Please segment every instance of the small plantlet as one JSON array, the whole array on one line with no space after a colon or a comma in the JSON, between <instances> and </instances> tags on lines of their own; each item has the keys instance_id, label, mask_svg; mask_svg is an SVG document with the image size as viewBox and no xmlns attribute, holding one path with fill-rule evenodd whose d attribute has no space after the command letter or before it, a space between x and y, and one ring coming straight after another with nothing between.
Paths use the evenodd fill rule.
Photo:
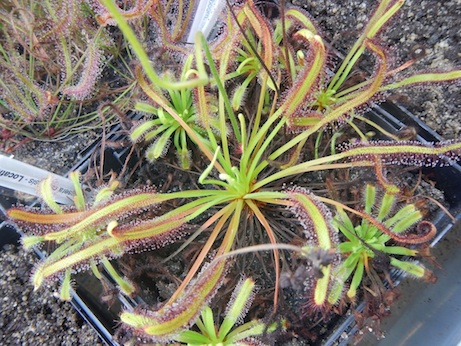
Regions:
<instances>
[{"instance_id":1,"label":"small plantlet","mask_svg":"<svg viewBox=\"0 0 461 346\"><path fill-rule=\"evenodd\" d=\"M329 302L333 304L340 299L347 281L352 275L352 279L347 290L347 297L354 301L359 287L362 281L363 275L370 272L370 268L374 267L378 272L387 272L392 268L400 269L411 276L429 281L435 280L433 273L417 262L404 261L398 258L403 256L410 257L418 257L419 251L408 247L409 244L427 244L435 235L435 228L426 221L422 221L422 215L413 204L404 205L401 209L393 213L397 195L386 192L379 201L376 187L368 184L365 191L365 204L363 212L357 213L363 220L355 226L347 214L342 208L338 208L335 223L341 233L345 236L346 240L340 243L338 247L339 251L345 258L332 275L334 283L328 298ZM398 243L403 245L396 245L393 241ZM411 229L416 226L416 231Z\"/></svg>"},{"instance_id":2,"label":"small plantlet","mask_svg":"<svg viewBox=\"0 0 461 346\"><path fill-rule=\"evenodd\" d=\"M168 90L169 97L169 101L160 93L156 93L156 100L162 100L160 104L166 104L165 108L161 107L157 108L151 105L144 103L136 103L135 109L144 113L156 115L155 119L145 121L133 128L130 137L133 142L137 142L141 140L148 142L154 142L147 149L145 155L149 162L153 162L159 158L165 155L168 150L171 140L178 155L180 164L183 169L189 169L191 165L190 151L189 147L192 140L188 138L188 134L177 120L167 110L172 109L194 131L194 135L202 142L206 142L205 135L205 129L200 126L200 119L193 103L193 93L191 89L184 89L182 90ZM184 65L181 80L186 80L185 74L190 72L193 56L189 56ZM215 131L218 127L215 120L209 117L212 126ZM152 93L157 92L152 88Z\"/></svg>"},{"instance_id":3,"label":"small plantlet","mask_svg":"<svg viewBox=\"0 0 461 346\"><path fill-rule=\"evenodd\" d=\"M184 331L176 337L176 341L189 345L253 345L256 343L254 338L265 334L269 335L279 328L278 323L273 323L268 326L260 320L254 320L240 324L252 303L254 296L255 282L251 279L245 279L240 282L234 290L226 310L224 318L220 326L215 325L213 313L212 309L207 305L202 312L200 318L196 321L196 325L199 331L190 330Z\"/></svg>"}]
</instances>

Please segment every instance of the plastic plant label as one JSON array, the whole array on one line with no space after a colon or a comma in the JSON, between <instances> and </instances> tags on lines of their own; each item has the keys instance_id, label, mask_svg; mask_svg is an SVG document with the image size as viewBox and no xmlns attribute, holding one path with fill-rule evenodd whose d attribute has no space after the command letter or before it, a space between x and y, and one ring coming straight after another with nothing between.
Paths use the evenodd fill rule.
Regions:
<instances>
[{"instance_id":1,"label":"plastic plant label","mask_svg":"<svg viewBox=\"0 0 461 346\"><path fill-rule=\"evenodd\" d=\"M187 42L193 43L195 40L195 36L197 32L202 32L206 39L215 25L218 17L221 13L226 4L226 0L207 0L205 1L200 1L196 11L192 25L188 37Z\"/></svg>"},{"instance_id":2,"label":"plastic plant label","mask_svg":"<svg viewBox=\"0 0 461 346\"><path fill-rule=\"evenodd\" d=\"M22 162L6 156L0 155L0 186L37 196L38 196L38 184L49 176L52 175L52 183L53 195L56 201L57 202L63 204L73 204L74 188L71 180L36 167Z\"/></svg>"}]
</instances>

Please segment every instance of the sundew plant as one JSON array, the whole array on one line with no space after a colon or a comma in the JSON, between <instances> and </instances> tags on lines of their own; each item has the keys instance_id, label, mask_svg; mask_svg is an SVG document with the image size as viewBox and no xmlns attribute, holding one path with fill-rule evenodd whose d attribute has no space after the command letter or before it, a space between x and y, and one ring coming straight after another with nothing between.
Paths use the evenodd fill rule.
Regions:
<instances>
[{"instance_id":1,"label":"sundew plant","mask_svg":"<svg viewBox=\"0 0 461 346\"><path fill-rule=\"evenodd\" d=\"M231 273L242 252L263 251L271 254L270 270L275 278L270 290L273 314L280 306L282 263L294 255L305 259L307 276L301 280L300 298L304 301L304 314L326 313L342 301L349 301L356 293L342 288L359 286L365 264L359 259L347 257L357 245L370 263L378 251L399 255L409 253L402 249L412 244L404 239L431 239L432 227L415 227L421 216L411 207L415 217L410 220L387 210L402 192L386 171L391 165L426 166L445 165L460 159L461 142L451 141L424 144L412 141L369 139L354 115L387 92L405 86L424 83L454 81L461 78L461 71L428 72L398 79L378 35L405 1L382 0L371 15L368 23L342 62L331 71L327 46L311 17L300 8L279 6L277 15L268 17L260 6L251 1L229 4L220 17L221 29L215 39L208 41L198 32L193 45L184 41L193 3L182 1L135 1L130 8L109 0L102 0L96 10L100 25L116 25L129 42L136 58L135 79L146 96L137 108L151 114L145 122L132 129L131 136L136 143L147 137L153 144L147 154L159 161L168 152L165 143L171 140L170 153L177 151L181 167L197 173L197 187L162 193L148 187L129 189L119 194L109 193L90 204L81 196L76 198L77 206L71 209L56 207L49 196L45 199L51 210L18 207L8 210L8 216L28 232L23 241L26 247L52 240L59 245L53 253L39 264L32 276L36 289L46 280L63 278L63 296L67 296L71 273L102 263L107 267L109 260L128 253L159 249L182 238L182 252L196 239L203 239L183 279L169 299L155 307L122 312L121 321L139 337L163 343L174 340L196 322L225 281L232 284ZM368 182L379 187L386 199L386 214L371 200L365 209L314 191L303 177L352 168L371 171L373 178ZM140 24L150 20L158 35L161 60L172 59L163 67L153 66L152 58L138 39ZM364 82L350 86L346 82L364 53L374 58L374 70ZM316 151L315 141L330 141L332 150ZM121 289L130 293L132 286L118 276ZM262 231L258 239L249 239L248 232L256 228ZM397 251L389 245L394 238L403 244ZM278 228L277 218L282 219L290 233ZM360 233L350 219L363 220ZM206 163L192 162L187 150ZM414 265L411 269L421 274L425 268ZM379 238L380 248L373 249L375 236ZM373 225L370 237L362 234ZM167 204L176 205L170 209L163 207ZM347 135L338 136L339 129ZM391 264L399 266L397 258Z\"/></svg>"},{"instance_id":2,"label":"sundew plant","mask_svg":"<svg viewBox=\"0 0 461 346\"><path fill-rule=\"evenodd\" d=\"M119 77L117 82L112 81L114 85L106 85L101 82L101 73L123 74L120 68L115 67L109 63L115 50L115 42L106 29L96 23L89 7L84 1L72 1L50 0L39 2L23 0L0 3L0 136L3 149L13 151L23 138L63 140L74 134L103 126L101 117L96 110L103 101L118 104L120 108L133 86L130 80ZM116 117L104 110L102 112L108 121ZM124 51L120 45L119 50Z\"/></svg>"}]
</instances>

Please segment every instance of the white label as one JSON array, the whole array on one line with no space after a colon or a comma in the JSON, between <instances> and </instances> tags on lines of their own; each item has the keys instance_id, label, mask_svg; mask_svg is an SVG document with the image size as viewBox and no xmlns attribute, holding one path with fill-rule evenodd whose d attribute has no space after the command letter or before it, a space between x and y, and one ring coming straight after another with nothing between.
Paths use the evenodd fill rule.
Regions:
<instances>
[{"instance_id":1,"label":"white label","mask_svg":"<svg viewBox=\"0 0 461 346\"><path fill-rule=\"evenodd\" d=\"M37 187L40 182L51 175L52 179L53 196L57 202L65 204L73 204L74 188L71 180L36 167L11 158L0 155L0 185L8 188L14 190L30 194L35 196L39 196Z\"/></svg>"}]
</instances>

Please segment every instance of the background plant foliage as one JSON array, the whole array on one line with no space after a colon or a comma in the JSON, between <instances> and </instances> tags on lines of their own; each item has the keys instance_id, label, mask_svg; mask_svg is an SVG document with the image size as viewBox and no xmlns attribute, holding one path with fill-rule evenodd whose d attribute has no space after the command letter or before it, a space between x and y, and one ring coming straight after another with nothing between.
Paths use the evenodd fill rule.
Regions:
<instances>
[{"instance_id":1,"label":"background plant foliage","mask_svg":"<svg viewBox=\"0 0 461 346\"><path fill-rule=\"evenodd\" d=\"M124 43L115 48L116 37L111 37L107 30L96 23L91 9L85 1L68 1L50 0L37 2L25 0L17 0L0 3L0 127L5 141L19 134L32 139L62 139L70 135L93 128L101 127L103 120L96 110L99 104L105 102L113 102L122 105L121 99L132 87L128 74L121 76L124 68L121 60L116 68L110 61L124 52ZM115 75L110 84L101 83L101 71L106 75ZM110 121L113 115L107 114L105 121ZM103 109L101 114L108 113Z\"/></svg>"}]
</instances>

